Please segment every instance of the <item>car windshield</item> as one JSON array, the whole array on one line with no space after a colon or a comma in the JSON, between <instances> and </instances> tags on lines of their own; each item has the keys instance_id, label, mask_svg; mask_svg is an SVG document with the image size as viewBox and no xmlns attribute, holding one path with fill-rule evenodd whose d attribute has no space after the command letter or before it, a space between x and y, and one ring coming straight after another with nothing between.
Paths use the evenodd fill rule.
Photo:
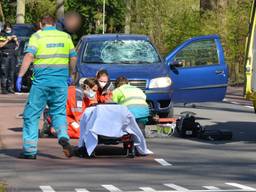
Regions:
<instances>
[{"instance_id":1,"label":"car windshield","mask_svg":"<svg viewBox=\"0 0 256 192\"><path fill-rule=\"evenodd\" d=\"M155 49L149 41L141 40L117 40L113 41L98 41L88 42L84 51L83 56L83 62L86 63L113 64L148 64L160 62L159 56Z\"/></svg>"}]
</instances>

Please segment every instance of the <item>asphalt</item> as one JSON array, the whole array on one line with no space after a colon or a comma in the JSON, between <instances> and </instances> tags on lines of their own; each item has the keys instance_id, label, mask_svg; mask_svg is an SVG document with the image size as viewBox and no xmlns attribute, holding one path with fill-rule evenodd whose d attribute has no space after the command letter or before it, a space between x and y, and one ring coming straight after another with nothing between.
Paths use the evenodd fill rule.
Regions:
<instances>
[{"instance_id":1,"label":"asphalt","mask_svg":"<svg viewBox=\"0 0 256 192\"><path fill-rule=\"evenodd\" d=\"M241 88L230 88L228 94L224 102L217 103L189 104L185 106L181 105L175 105L175 112L176 115L184 111L191 111L196 113L197 121L205 127L211 129L225 129L233 131L233 139L226 141L210 141L194 139L184 139L173 136L166 138L148 138L147 142L150 149L155 154L145 157L137 157L133 159L117 156L113 156L115 152L120 151L120 146L108 147L102 147L97 150L101 153L104 152L110 156L91 159L82 159L78 158L66 159L62 153L61 147L57 145L56 139L39 139L39 151L37 160L20 160L17 157L21 150L22 119L17 118L17 114L22 112L27 95L0 95L0 181L5 182L8 186L8 191L42 191L46 192L79 191L151 191L250 191L256 191L256 157L255 153L256 147L256 121L255 114L250 103L242 98ZM162 165L154 159L161 159ZM76 139L71 142L76 145Z\"/></svg>"}]
</instances>

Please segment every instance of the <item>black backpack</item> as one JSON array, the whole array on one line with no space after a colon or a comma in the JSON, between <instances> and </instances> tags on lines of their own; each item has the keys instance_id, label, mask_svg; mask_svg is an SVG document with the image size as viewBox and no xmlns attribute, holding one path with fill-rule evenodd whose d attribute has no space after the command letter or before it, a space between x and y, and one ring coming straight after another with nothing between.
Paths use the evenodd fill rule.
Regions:
<instances>
[{"instance_id":1,"label":"black backpack","mask_svg":"<svg viewBox=\"0 0 256 192\"><path fill-rule=\"evenodd\" d=\"M197 137L199 133L200 133L202 129L201 125L197 122L196 123L195 113L191 112L182 112L181 115L181 117L176 120L176 131L180 137L184 138L187 137Z\"/></svg>"}]
</instances>

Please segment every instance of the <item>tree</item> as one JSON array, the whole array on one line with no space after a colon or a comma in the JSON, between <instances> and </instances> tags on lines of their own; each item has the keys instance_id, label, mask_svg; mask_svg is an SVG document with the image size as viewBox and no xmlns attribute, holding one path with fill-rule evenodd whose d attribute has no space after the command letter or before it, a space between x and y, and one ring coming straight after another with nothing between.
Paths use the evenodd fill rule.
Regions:
<instances>
[{"instance_id":1,"label":"tree","mask_svg":"<svg viewBox=\"0 0 256 192\"><path fill-rule=\"evenodd\" d=\"M17 0L17 4L16 15L16 23L24 23L25 21L25 0Z\"/></svg>"},{"instance_id":2,"label":"tree","mask_svg":"<svg viewBox=\"0 0 256 192\"><path fill-rule=\"evenodd\" d=\"M0 1L0 15L1 21L3 21L4 23L5 19L2 7L2 3Z\"/></svg>"},{"instance_id":3,"label":"tree","mask_svg":"<svg viewBox=\"0 0 256 192\"><path fill-rule=\"evenodd\" d=\"M56 0L56 15L57 19L63 18L64 16L64 0Z\"/></svg>"},{"instance_id":4,"label":"tree","mask_svg":"<svg viewBox=\"0 0 256 192\"><path fill-rule=\"evenodd\" d=\"M131 19L132 9L131 11L132 7L132 0L126 0L126 7L125 22L125 33L128 34L129 34L131 29L130 30L131 26Z\"/></svg>"}]
</instances>

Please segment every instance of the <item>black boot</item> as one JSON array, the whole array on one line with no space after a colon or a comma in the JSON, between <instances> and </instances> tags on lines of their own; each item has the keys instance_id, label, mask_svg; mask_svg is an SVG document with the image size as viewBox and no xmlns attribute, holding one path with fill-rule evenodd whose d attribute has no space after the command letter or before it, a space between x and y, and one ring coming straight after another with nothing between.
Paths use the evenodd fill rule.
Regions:
<instances>
[{"instance_id":1,"label":"black boot","mask_svg":"<svg viewBox=\"0 0 256 192\"><path fill-rule=\"evenodd\" d=\"M8 93L15 94L15 91L11 88L9 88L7 89Z\"/></svg>"},{"instance_id":2,"label":"black boot","mask_svg":"<svg viewBox=\"0 0 256 192\"><path fill-rule=\"evenodd\" d=\"M26 159L35 160L37 158L36 154L32 155L27 155L23 153L21 153L18 158L22 159Z\"/></svg>"},{"instance_id":3,"label":"black boot","mask_svg":"<svg viewBox=\"0 0 256 192\"><path fill-rule=\"evenodd\" d=\"M63 152L66 157L70 158L70 157L74 156L74 152L73 147L69 142L70 141L66 138L63 137L59 139L59 143L63 148Z\"/></svg>"}]
</instances>

